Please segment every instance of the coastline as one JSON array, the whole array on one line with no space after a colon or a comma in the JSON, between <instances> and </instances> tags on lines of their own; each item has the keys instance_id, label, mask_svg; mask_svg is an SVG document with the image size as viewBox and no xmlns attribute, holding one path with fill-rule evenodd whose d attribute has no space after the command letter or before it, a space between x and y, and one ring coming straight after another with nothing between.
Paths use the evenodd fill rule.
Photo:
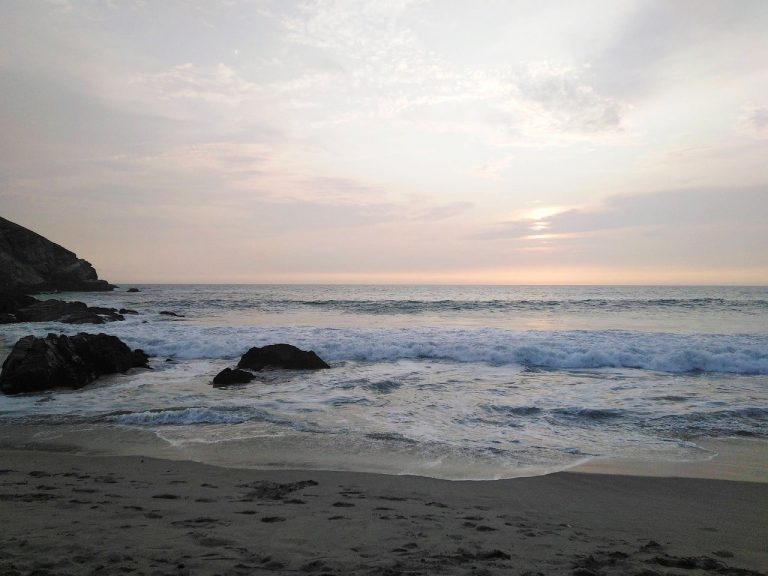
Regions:
<instances>
[{"instance_id":1,"label":"coastline","mask_svg":"<svg viewBox=\"0 0 768 576\"><path fill-rule=\"evenodd\" d=\"M693 445L702 458L686 459L595 457L578 458L571 462L519 467L500 474L496 469L484 469L481 463L457 462L450 468L438 468L417 460L416 455L403 452L355 454L346 461L341 461L341 455L328 452L330 445L320 444L302 446L306 439L297 436L290 442L280 435L255 436L212 442L180 442L166 431L88 422L79 424L0 424L0 450L65 453L99 457L147 457L165 460L198 462L226 469L267 470L297 470L370 473L397 476L420 476L451 481L491 481L543 476L559 472L649 477L690 478L763 483L768 484L768 439L731 437L696 439ZM383 465L381 457L400 460Z\"/></svg>"},{"instance_id":2,"label":"coastline","mask_svg":"<svg viewBox=\"0 0 768 576\"><path fill-rule=\"evenodd\" d=\"M373 574L634 574L662 574L671 567L696 569L696 574L724 573L761 574L768 568L768 555L764 548L764 531L768 521L768 484L692 478L663 478L565 472L534 477L492 481L447 481L421 477L358 473L223 468L194 462L131 456L99 456L37 450L4 449L0 449L0 514L7 519L1 539L3 573L75 574L243 574L264 573Z\"/></svg>"}]
</instances>

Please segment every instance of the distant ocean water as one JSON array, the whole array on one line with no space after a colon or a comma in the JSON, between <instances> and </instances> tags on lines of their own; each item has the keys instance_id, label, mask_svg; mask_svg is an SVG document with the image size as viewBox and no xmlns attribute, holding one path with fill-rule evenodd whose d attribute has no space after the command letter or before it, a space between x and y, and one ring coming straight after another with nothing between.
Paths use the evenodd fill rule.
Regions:
<instances>
[{"instance_id":1,"label":"distant ocean water","mask_svg":"<svg viewBox=\"0 0 768 576\"><path fill-rule=\"evenodd\" d=\"M153 371L108 378L78 391L0 398L0 424L76 427L104 434L147 433L180 457L238 466L349 469L463 478L510 477L559 470L593 457L681 460L705 459L711 455L696 444L702 438L731 437L768 438L768 287L610 287L139 285L141 292L67 294L92 305L133 308L141 313L104 326L72 326L54 323L0 326L0 354L3 358L17 338L29 334L96 332L111 333L152 355ZM249 385L220 389L209 386L213 376L250 348L280 341L315 351L332 365L332 370L307 373L269 371ZM184 319L158 315L162 309L184 314Z\"/></svg>"}]
</instances>

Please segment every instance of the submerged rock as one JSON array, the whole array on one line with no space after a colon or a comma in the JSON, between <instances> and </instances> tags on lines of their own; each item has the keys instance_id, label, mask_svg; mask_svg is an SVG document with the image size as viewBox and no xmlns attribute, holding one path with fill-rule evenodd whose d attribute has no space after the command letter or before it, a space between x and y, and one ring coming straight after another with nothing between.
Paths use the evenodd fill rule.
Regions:
<instances>
[{"instance_id":1,"label":"submerged rock","mask_svg":"<svg viewBox=\"0 0 768 576\"><path fill-rule=\"evenodd\" d=\"M244 368L257 371L267 367L304 370L326 369L331 367L312 351L304 351L294 346L287 344L275 344L262 347L253 347L242 356L236 368Z\"/></svg>"},{"instance_id":2,"label":"submerged rock","mask_svg":"<svg viewBox=\"0 0 768 576\"><path fill-rule=\"evenodd\" d=\"M132 287L128 289L127 292L132 293L137 293L141 291L138 288Z\"/></svg>"},{"instance_id":3,"label":"submerged rock","mask_svg":"<svg viewBox=\"0 0 768 576\"><path fill-rule=\"evenodd\" d=\"M147 368L148 356L141 350L132 350L117 337L104 334L91 334L81 333L74 336L49 334L44 338L27 336L19 340L4 363L0 375L0 391L6 394L14 394L28 392L36 392L56 388L81 388L103 375L125 372L133 367Z\"/></svg>"},{"instance_id":4,"label":"submerged rock","mask_svg":"<svg viewBox=\"0 0 768 576\"><path fill-rule=\"evenodd\" d=\"M252 381L255 377L252 373L238 369L224 368L213 380L213 386L223 386L235 384L243 384Z\"/></svg>"},{"instance_id":5,"label":"submerged rock","mask_svg":"<svg viewBox=\"0 0 768 576\"><path fill-rule=\"evenodd\" d=\"M184 315L176 313L177 312L167 311L160 311L159 314L162 315L170 316L175 317L184 317Z\"/></svg>"}]
</instances>

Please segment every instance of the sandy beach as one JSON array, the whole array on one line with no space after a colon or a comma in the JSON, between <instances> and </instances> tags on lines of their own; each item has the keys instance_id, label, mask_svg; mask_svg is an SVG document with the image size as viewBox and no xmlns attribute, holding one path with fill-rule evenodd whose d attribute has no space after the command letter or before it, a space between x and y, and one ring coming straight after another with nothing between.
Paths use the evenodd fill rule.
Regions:
<instances>
[{"instance_id":1,"label":"sandy beach","mask_svg":"<svg viewBox=\"0 0 768 576\"><path fill-rule=\"evenodd\" d=\"M369 574L565 574L583 576L602 574L726 574L741 575L764 574L768 568L768 484L692 478L661 478L572 472L498 481L455 482L408 476L312 471L262 471L221 468L197 463L127 456L97 456L60 452L3 449L0 453L1 574L256 574L260 573Z\"/></svg>"}]
</instances>

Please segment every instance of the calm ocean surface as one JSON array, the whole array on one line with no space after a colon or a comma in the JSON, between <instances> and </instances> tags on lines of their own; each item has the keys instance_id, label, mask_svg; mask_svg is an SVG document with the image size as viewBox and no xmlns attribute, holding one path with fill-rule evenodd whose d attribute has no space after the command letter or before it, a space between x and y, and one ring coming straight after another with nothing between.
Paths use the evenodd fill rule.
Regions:
<instances>
[{"instance_id":1,"label":"calm ocean surface","mask_svg":"<svg viewBox=\"0 0 768 576\"><path fill-rule=\"evenodd\" d=\"M150 353L154 370L106 378L78 391L0 398L0 424L43 426L113 439L112 449L119 454L125 438L135 438L130 450L141 452L140 442L155 442L177 457L238 466L342 469L480 479L536 474L563 469L594 457L676 460L701 460L712 456L696 442L715 437L768 438L768 287L607 287L139 285L141 292L67 294L91 305L133 308L141 313L104 326L72 326L54 323L0 326L0 359L20 337L28 334L106 332ZM264 372L250 385L220 389L210 386L213 376L251 347L283 342L316 351L333 369L312 373ZM158 315L162 309L186 315L183 319Z\"/></svg>"}]
</instances>

